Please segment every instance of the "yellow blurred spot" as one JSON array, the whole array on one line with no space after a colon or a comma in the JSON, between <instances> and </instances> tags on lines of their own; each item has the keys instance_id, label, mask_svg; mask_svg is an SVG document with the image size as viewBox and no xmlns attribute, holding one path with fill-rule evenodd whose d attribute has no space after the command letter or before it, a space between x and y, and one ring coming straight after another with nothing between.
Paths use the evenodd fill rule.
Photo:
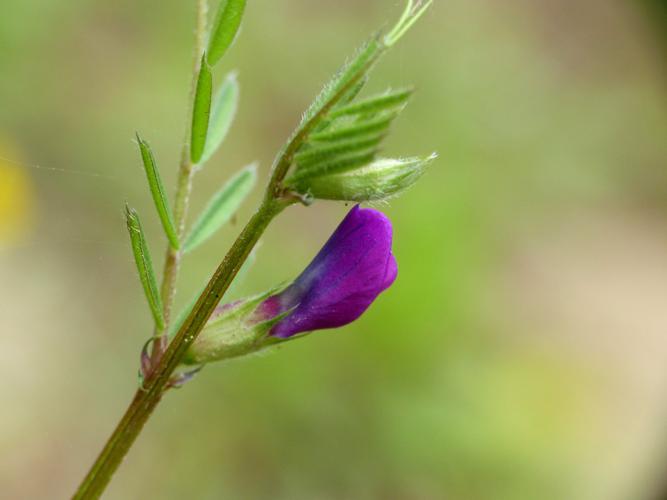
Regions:
<instances>
[{"instance_id":1,"label":"yellow blurred spot","mask_svg":"<svg viewBox=\"0 0 667 500\"><path fill-rule=\"evenodd\" d=\"M20 159L17 152L9 142L0 138L0 247L12 245L20 241L25 235L32 219L32 208L33 192L30 180L24 168L18 163Z\"/></svg>"}]
</instances>

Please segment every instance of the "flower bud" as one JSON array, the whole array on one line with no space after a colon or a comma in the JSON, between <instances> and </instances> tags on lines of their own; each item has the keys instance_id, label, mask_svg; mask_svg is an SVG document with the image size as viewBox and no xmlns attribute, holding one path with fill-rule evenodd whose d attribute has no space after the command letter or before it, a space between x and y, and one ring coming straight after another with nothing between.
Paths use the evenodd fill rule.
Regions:
<instances>
[{"instance_id":1,"label":"flower bud","mask_svg":"<svg viewBox=\"0 0 667 500\"><path fill-rule=\"evenodd\" d=\"M392 238L392 226L386 216L377 210L355 206L348 214L315 258L294 282L258 296L218 307L202 332L187 352L183 361L185 365L196 365L241 356L264 349L311 331L343 326L359 318L380 294L393 283L397 275L396 261L391 252Z\"/></svg>"},{"instance_id":2,"label":"flower bud","mask_svg":"<svg viewBox=\"0 0 667 500\"><path fill-rule=\"evenodd\" d=\"M391 251L392 239L392 227L388 218L379 211L368 208L361 209L357 204L348 214L312 262L291 285L279 293L271 296L261 304L260 309L268 318L284 315L271 329L270 335L279 338L288 338L298 334L323 329L343 326L359 318L381 293L393 283L397 275L397 263Z\"/></svg>"},{"instance_id":3,"label":"flower bud","mask_svg":"<svg viewBox=\"0 0 667 500\"><path fill-rule=\"evenodd\" d=\"M300 178L288 182L291 188L302 196L319 199L356 201L356 202L386 199L399 193L414 184L424 172L426 167L437 156L434 154L426 158L416 157L401 159L378 159L368 164L340 172Z\"/></svg>"}]
</instances>

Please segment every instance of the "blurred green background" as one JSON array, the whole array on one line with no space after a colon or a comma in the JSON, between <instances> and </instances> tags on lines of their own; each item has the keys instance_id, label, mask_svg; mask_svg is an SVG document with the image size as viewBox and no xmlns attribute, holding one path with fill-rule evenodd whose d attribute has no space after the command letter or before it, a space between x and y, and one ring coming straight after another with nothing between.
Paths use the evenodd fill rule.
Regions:
<instances>
[{"instance_id":1,"label":"blurred green background","mask_svg":"<svg viewBox=\"0 0 667 500\"><path fill-rule=\"evenodd\" d=\"M394 222L399 279L358 322L336 332L321 332L272 354L206 368L187 388L168 394L112 482L106 499L346 499L566 500L660 499L667 489L667 148L665 3L657 0L441 0L381 64L370 85L374 90L415 83L419 91L388 140L387 154L441 154L424 179L407 194L383 207ZM133 135L137 129L152 143L168 185L173 185L184 125L194 22L194 1L3 0L0 18L0 391L0 497L10 499L63 498L71 494L123 411L137 385L138 351L150 333L151 321L132 262L122 211L125 200L140 210L150 236L155 261L160 262L165 244L147 191ZM257 159L264 181L272 158L322 84L369 33L400 15L399 0L252 0L239 40L225 61L226 70L238 69L242 92L240 113L223 149L196 179L192 214L238 168ZM264 237L255 266L234 294L255 293L298 274L347 211L343 204L319 203L288 210ZM177 302L183 305L203 284L258 201L258 190L231 226L186 261Z\"/></svg>"}]
</instances>

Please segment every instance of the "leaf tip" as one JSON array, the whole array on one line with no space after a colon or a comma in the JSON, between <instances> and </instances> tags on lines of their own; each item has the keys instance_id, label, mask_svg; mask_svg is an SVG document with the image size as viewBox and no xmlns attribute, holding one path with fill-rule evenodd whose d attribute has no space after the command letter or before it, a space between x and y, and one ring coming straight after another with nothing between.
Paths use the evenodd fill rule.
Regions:
<instances>
[{"instance_id":1,"label":"leaf tip","mask_svg":"<svg viewBox=\"0 0 667 500\"><path fill-rule=\"evenodd\" d=\"M246 172L247 171L254 176L255 174L256 176L259 167L259 163L258 161L254 161L245 167Z\"/></svg>"},{"instance_id":2,"label":"leaf tip","mask_svg":"<svg viewBox=\"0 0 667 500\"><path fill-rule=\"evenodd\" d=\"M128 219L133 217L134 211L135 210L131 208L128 202L125 202L124 211L125 214Z\"/></svg>"}]
</instances>

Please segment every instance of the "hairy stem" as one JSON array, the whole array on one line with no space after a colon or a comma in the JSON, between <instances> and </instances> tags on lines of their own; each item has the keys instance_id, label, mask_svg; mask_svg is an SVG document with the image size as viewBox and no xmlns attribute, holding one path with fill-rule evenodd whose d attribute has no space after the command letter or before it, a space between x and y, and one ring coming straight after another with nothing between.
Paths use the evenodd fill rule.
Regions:
<instances>
[{"instance_id":1,"label":"hairy stem","mask_svg":"<svg viewBox=\"0 0 667 500\"><path fill-rule=\"evenodd\" d=\"M197 0L195 39L192 76L189 94L185 133L182 149L174 203L174 217L178 240L182 243L185 233L185 227L195 167L191 162L190 153L191 117L196 86L200 68L202 54L205 49L208 12L208 0ZM176 287L182 253L182 244L180 249L175 249L168 245L166 253L162 279L161 294L165 326L163 331L155 331L155 336L159 338L153 344L152 357L152 363L155 364L166 349L168 340L166 333L168 329L176 291Z\"/></svg>"},{"instance_id":2,"label":"hairy stem","mask_svg":"<svg viewBox=\"0 0 667 500\"><path fill-rule=\"evenodd\" d=\"M144 386L137 391L128 408L73 497L76 500L99 498L155 408L159 403L174 371L189 348L196 339L259 239L275 216L288 206L299 201L284 191L283 181L292 164L295 153L307 139L309 134L331 108L358 80L356 76L345 85L312 117L298 128L274 161L271 176L260 207L244 228L220 264L185 321L172 341L155 355L153 368L144 382ZM181 198L177 197L175 215L177 222L184 218L193 168L188 157L184 156L186 168L181 169L182 175L179 179L179 193L184 193ZM165 283L169 282L168 277L177 273L180 255L174 253L171 264L168 252L165 273ZM172 294L175 287L165 284L162 289ZM179 198L184 207L179 208ZM171 301L165 297L165 304ZM166 335L161 342L166 343Z\"/></svg>"},{"instance_id":3,"label":"hairy stem","mask_svg":"<svg viewBox=\"0 0 667 500\"><path fill-rule=\"evenodd\" d=\"M99 498L155 408L159 403L173 373L188 349L196 339L259 239L275 216L288 206L299 201L293 198L281 196L282 182L292 161L293 155L307 137L308 132L314 125L314 119L305 127L305 131L294 135L287 145L279 154L274 163L273 172L260 207L244 228L220 264L185 321L162 355L157 358L155 366L144 382L144 386L137 391L124 415L74 495L72 500L86 500Z\"/></svg>"},{"instance_id":4,"label":"hairy stem","mask_svg":"<svg viewBox=\"0 0 667 500\"><path fill-rule=\"evenodd\" d=\"M125 414L73 497L75 500L99 498L153 411L160 401L172 374L179 364L181 359L204 326L253 248L273 218L290 203L281 201L264 202L250 220L236 240L214 274L188 317L160 359L142 388L137 391Z\"/></svg>"}]
</instances>

